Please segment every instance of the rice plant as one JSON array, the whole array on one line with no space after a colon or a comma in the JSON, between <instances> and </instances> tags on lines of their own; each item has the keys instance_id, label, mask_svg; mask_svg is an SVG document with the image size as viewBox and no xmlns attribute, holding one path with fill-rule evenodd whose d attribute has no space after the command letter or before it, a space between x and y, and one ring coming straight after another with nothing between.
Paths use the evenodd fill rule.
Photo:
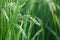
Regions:
<instances>
[{"instance_id":1,"label":"rice plant","mask_svg":"<svg viewBox=\"0 0 60 40\"><path fill-rule=\"evenodd\" d=\"M60 40L60 0L0 0L0 40Z\"/></svg>"}]
</instances>

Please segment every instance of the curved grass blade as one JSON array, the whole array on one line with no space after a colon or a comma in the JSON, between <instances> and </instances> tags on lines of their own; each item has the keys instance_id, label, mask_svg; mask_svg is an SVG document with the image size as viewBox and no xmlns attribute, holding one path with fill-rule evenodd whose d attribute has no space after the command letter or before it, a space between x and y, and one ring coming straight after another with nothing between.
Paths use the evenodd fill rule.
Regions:
<instances>
[{"instance_id":1,"label":"curved grass blade","mask_svg":"<svg viewBox=\"0 0 60 40\"><path fill-rule=\"evenodd\" d=\"M3 8L2 10L3 14L6 18L8 22L9 20L9 19L5 10Z\"/></svg>"},{"instance_id":2,"label":"curved grass blade","mask_svg":"<svg viewBox=\"0 0 60 40\"><path fill-rule=\"evenodd\" d=\"M57 32L55 32L50 28L47 26L45 27L58 39L56 40L60 40L60 37L55 33Z\"/></svg>"},{"instance_id":3,"label":"curved grass blade","mask_svg":"<svg viewBox=\"0 0 60 40\"><path fill-rule=\"evenodd\" d=\"M36 33L31 40L35 40L36 36L38 36L43 30L44 29L40 29L40 30L36 32Z\"/></svg>"},{"instance_id":4,"label":"curved grass blade","mask_svg":"<svg viewBox=\"0 0 60 40\"><path fill-rule=\"evenodd\" d=\"M27 39L27 36L25 32L21 26L17 24L15 24L19 30L20 30L24 37L25 38Z\"/></svg>"}]
</instances>

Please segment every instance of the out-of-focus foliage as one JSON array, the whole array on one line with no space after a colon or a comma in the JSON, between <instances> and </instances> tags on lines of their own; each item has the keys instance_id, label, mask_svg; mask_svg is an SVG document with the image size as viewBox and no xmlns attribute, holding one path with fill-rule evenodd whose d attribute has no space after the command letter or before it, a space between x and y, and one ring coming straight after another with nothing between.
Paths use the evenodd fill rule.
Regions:
<instances>
[{"instance_id":1,"label":"out-of-focus foliage","mask_svg":"<svg viewBox=\"0 0 60 40\"><path fill-rule=\"evenodd\" d=\"M0 40L60 40L60 0L0 0Z\"/></svg>"}]
</instances>

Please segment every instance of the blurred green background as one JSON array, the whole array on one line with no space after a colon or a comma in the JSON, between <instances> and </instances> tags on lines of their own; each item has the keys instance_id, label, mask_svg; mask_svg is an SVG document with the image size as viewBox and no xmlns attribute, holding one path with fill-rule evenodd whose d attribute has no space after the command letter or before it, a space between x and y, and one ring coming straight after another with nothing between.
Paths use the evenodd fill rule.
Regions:
<instances>
[{"instance_id":1,"label":"blurred green background","mask_svg":"<svg viewBox=\"0 0 60 40\"><path fill-rule=\"evenodd\" d=\"M60 0L0 0L0 40L60 40Z\"/></svg>"}]
</instances>

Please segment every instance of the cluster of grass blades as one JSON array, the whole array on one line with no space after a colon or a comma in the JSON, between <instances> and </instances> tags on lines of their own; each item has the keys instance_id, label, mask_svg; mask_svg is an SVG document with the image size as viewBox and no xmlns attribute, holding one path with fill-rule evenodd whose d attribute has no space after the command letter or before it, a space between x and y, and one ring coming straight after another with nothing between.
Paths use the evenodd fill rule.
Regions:
<instances>
[{"instance_id":1,"label":"cluster of grass blades","mask_svg":"<svg viewBox=\"0 0 60 40\"><path fill-rule=\"evenodd\" d=\"M60 0L0 0L0 40L60 40Z\"/></svg>"}]
</instances>

